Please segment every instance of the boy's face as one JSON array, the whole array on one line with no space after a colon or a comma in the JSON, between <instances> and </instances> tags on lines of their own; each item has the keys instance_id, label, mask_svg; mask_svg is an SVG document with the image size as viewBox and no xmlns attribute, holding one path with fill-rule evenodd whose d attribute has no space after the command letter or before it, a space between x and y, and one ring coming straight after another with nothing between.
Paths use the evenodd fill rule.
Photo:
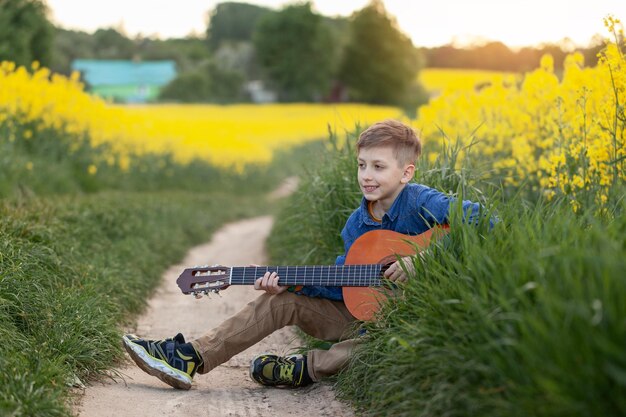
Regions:
<instances>
[{"instance_id":1,"label":"boy's face","mask_svg":"<svg viewBox=\"0 0 626 417\"><path fill-rule=\"evenodd\" d=\"M397 196L406 184L412 179L415 168L413 164L400 164L396 158L392 148L388 146L377 147L361 149L358 154L358 181L362 192L366 199L370 201L378 201L386 212L391 206Z\"/></svg>"}]
</instances>

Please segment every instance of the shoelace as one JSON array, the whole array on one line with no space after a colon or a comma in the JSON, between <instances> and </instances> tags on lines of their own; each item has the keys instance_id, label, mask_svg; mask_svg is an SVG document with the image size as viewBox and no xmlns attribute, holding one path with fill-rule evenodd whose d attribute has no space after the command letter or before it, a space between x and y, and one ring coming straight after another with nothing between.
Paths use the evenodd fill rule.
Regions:
<instances>
[{"instance_id":1,"label":"shoelace","mask_svg":"<svg viewBox=\"0 0 626 417\"><path fill-rule=\"evenodd\" d=\"M295 363L285 361L285 362L279 364L279 377L281 381L292 382L293 378L293 374L295 366Z\"/></svg>"}]
</instances>

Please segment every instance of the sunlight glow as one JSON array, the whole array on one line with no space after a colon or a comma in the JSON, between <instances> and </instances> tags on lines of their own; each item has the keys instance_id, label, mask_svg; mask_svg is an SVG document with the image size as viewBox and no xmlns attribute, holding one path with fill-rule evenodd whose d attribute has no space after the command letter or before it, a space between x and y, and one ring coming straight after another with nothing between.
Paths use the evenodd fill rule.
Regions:
<instances>
[{"instance_id":1,"label":"sunlight glow","mask_svg":"<svg viewBox=\"0 0 626 417\"><path fill-rule=\"evenodd\" d=\"M451 43L462 45L482 40L499 40L512 47L538 44L544 42L558 42L567 37L577 45L587 46L594 34L604 34L602 19L610 13L621 19L626 19L626 0L549 0L528 0L524 2L501 0L449 0L438 2L408 2L404 0L385 0L384 4L391 15L396 17L399 27L410 36L416 46L436 46ZM111 0L105 1L61 0L46 0L54 22L62 27L92 32L101 27L113 27L124 30L130 36L184 37L192 33L200 36L205 32L209 13L221 0L182 0L175 2L167 0ZM330 16L347 16L366 5L369 0L314 0L313 5L318 12ZM251 0L248 2L278 9L289 2L284 0Z\"/></svg>"}]
</instances>

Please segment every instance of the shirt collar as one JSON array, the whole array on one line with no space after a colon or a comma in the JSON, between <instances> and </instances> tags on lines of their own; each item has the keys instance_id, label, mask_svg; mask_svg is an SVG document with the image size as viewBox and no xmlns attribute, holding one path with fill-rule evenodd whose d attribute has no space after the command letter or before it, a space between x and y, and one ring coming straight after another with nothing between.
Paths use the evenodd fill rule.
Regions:
<instances>
[{"instance_id":1,"label":"shirt collar","mask_svg":"<svg viewBox=\"0 0 626 417\"><path fill-rule=\"evenodd\" d=\"M382 219L384 223L385 217L387 217L391 221L395 221L401 209L400 206L402 205L401 200L403 200L407 189L409 184L408 183L398 195L395 200L388 212L386 212ZM374 221L369 214L368 205L368 201L363 197L361 202L361 206L362 222L368 225L380 225L380 223Z\"/></svg>"}]
</instances>

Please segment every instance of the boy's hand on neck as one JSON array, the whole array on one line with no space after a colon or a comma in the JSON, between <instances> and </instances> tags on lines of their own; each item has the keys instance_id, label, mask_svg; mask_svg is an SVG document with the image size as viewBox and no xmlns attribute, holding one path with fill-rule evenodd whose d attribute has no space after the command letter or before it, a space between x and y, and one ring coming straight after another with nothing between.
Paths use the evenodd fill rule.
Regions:
<instances>
[{"instance_id":1,"label":"boy's hand on neck","mask_svg":"<svg viewBox=\"0 0 626 417\"><path fill-rule=\"evenodd\" d=\"M288 287L279 285L279 277L276 272L265 272L264 276L260 277L255 281L254 286L255 289L267 292L269 294L280 294L288 290ZM259 266L257 265L250 265L253 266Z\"/></svg>"},{"instance_id":2,"label":"boy's hand on neck","mask_svg":"<svg viewBox=\"0 0 626 417\"><path fill-rule=\"evenodd\" d=\"M392 264L384 273L384 277L395 283L407 282L408 276L414 274L414 267L412 258L409 255L408 257L404 257L397 261Z\"/></svg>"}]
</instances>

